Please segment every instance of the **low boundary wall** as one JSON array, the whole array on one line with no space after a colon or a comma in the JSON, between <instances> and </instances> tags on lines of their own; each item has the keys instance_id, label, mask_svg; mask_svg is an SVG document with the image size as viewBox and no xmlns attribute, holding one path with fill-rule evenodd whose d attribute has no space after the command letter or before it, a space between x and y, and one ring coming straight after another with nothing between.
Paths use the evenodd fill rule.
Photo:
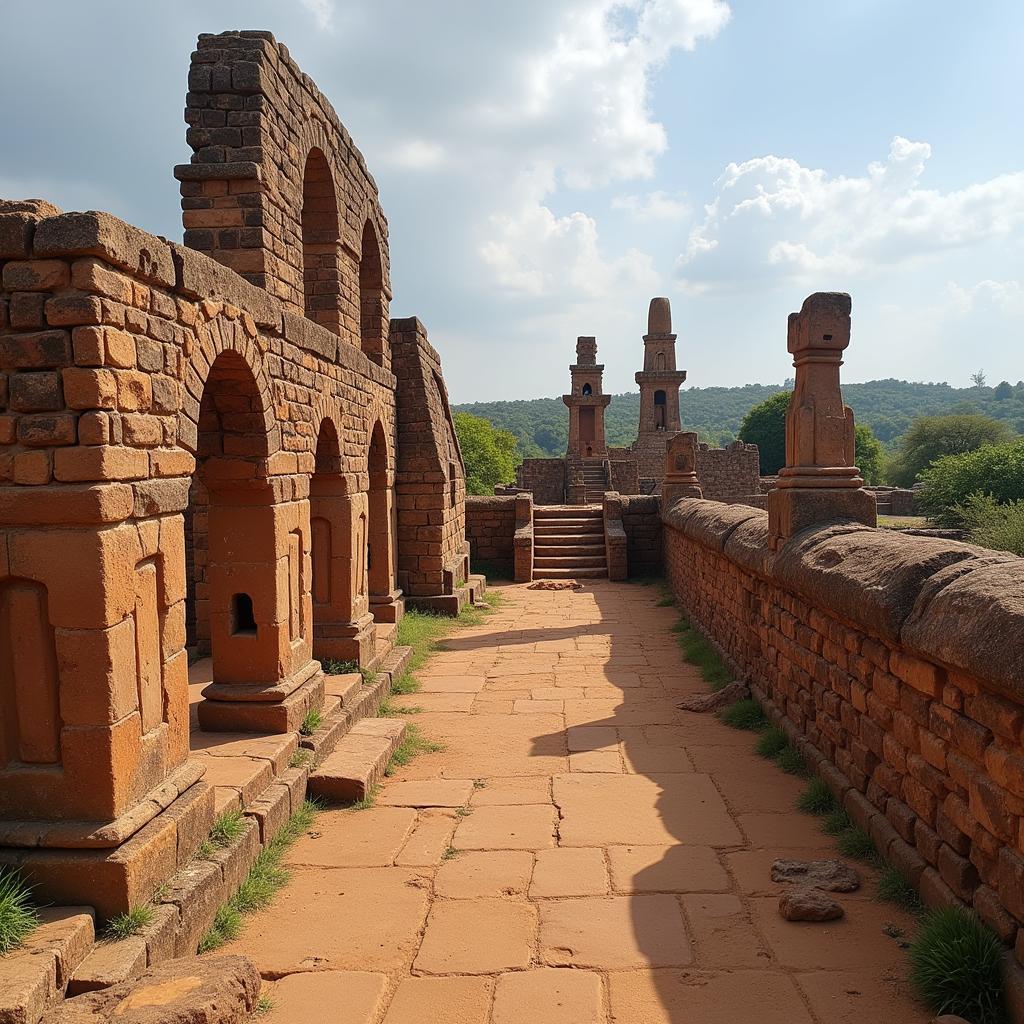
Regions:
<instances>
[{"instance_id":1,"label":"low boundary wall","mask_svg":"<svg viewBox=\"0 0 1024 1024\"><path fill-rule=\"evenodd\" d=\"M870 832L881 855L898 868L931 905L960 901L971 906L1022 959L1024 950L1024 559L946 540L904 536L851 523L835 523L804 529L775 553L769 550L767 516L762 510L683 498L663 514L666 575L685 615L704 632L792 735L812 766L840 796L854 821ZM1019 967L1012 988L1021 992Z\"/></svg>"}]
</instances>

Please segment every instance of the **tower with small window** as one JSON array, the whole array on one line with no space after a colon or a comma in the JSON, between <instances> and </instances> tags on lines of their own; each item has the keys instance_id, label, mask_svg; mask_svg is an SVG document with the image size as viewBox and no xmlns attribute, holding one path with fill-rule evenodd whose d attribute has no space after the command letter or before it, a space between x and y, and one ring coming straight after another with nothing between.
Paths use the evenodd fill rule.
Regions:
<instances>
[{"instance_id":1,"label":"tower with small window","mask_svg":"<svg viewBox=\"0 0 1024 1024\"><path fill-rule=\"evenodd\" d=\"M571 393L563 396L563 401L568 408L570 417L567 456L571 458L607 458L607 447L605 437L604 412L612 397L603 393L602 379L604 366L596 362L596 337L579 336L577 340L577 361L570 366L571 380Z\"/></svg>"},{"instance_id":2,"label":"tower with small window","mask_svg":"<svg viewBox=\"0 0 1024 1024\"><path fill-rule=\"evenodd\" d=\"M638 442L653 437L666 439L681 430L679 406L679 388L686 378L686 370L676 370L675 335L672 330L669 298L657 297L651 300L649 308L648 331L644 338L644 367L634 375L641 391Z\"/></svg>"}]
</instances>

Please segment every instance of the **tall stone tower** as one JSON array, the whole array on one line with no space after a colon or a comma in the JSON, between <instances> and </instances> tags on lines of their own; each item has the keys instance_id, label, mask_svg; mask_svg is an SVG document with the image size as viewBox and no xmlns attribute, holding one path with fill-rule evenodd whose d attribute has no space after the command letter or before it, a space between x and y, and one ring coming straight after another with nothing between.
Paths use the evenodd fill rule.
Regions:
<instances>
[{"instance_id":1,"label":"tall stone tower","mask_svg":"<svg viewBox=\"0 0 1024 1024\"><path fill-rule=\"evenodd\" d=\"M664 470L667 441L681 429L679 406L679 388L686 379L686 370L676 370L675 335L672 331L670 302L666 297L655 297L650 301L647 333L644 337L644 369L636 373L635 379L640 388L640 414L637 440L633 446L641 478L660 478Z\"/></svg>"},{"instance_id":2,"label":"tall stone tower","mask_svg":"<svg viewBox=\"0 0 1024 1024\"><path fill-rule=\"evenodd\" d=\"M596 363L596 338L580 336L577 340L577 358L575 364L570 365L571 379L571 393L563 396L563 401L569 409L570 419L567 458L603 458L607 456L605 435L604 412L612 397L602 393L603 365Z\"/></svg>"}]
</instances>

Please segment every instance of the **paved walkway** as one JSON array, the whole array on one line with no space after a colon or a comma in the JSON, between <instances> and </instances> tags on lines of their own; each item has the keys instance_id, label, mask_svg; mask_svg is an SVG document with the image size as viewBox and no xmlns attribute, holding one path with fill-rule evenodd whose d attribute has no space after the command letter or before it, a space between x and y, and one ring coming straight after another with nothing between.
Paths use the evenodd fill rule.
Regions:
<instances>
[{"instance_id":1,"label":"paved walkway","mask_svg":"<svg viewBox=\"0 0 1024 1024\"><path fill-rule=\"evenodd\" d=\"M831 856L831 842L792 805L802 785L752 753L753 737L674 708L680 696L706 689L694 670L682 662L671 628L677 612L655 606L660 593L653 587L602 582L576 593L504 588L505 604L481 626L461 631L420 673L422 692L402 700L423 709L414 719L428 736L446 743L445 752L422 755L388 781L372 810L325 812L289 854L294 877L267 912L248 920L243 936L225 951L250 954L268 980L269 1023L392 1024L740 1024L863 1024L873 1021L913 1024L929 1019L906 995L904 954L888 931L911 928L906 915L872 900L873 878L856 894L841 897L847 918L831 924L791 924L780 919L769 869L773 858Z\"/></svg>"}]
</instances>

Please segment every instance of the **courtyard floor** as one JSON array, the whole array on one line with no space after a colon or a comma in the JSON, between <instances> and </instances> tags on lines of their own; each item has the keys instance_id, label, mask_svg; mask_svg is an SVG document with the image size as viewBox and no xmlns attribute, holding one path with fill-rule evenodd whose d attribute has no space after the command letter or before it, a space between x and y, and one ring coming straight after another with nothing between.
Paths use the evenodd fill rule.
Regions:
<instances>
[{"instance_id":1,"label":"courtyard floor","mask_svg":"<svg viewBox=\"0 0 1024 1024\"><path fill-rule=\"evenodd\" d=\"M682 696L707 690L696 670L684 663L672 631L677 610L659 606L657 587L600 582L575 593L499 587L505 601L481 626L459 630L418 674L423 690L397 701L423 710L410 719L446 750L422 754L386 781L372 809L325 811L288 853L292 879L267 911L248 919L242 936L221 951L252 956L266 980L267 1024L520 1024L739 1024L863 1024L868 1021L920 1024L930 1019L909 996L899 934L911 932L910 917L873 899L874 875L865 868L860 892L839 896L847 916L829 924L794 924L780 918L769 866L776 857L834 857L833 843L793 804L803 784L754 754L754 736L674 707Z\"/></svg>"}]
</instances>

